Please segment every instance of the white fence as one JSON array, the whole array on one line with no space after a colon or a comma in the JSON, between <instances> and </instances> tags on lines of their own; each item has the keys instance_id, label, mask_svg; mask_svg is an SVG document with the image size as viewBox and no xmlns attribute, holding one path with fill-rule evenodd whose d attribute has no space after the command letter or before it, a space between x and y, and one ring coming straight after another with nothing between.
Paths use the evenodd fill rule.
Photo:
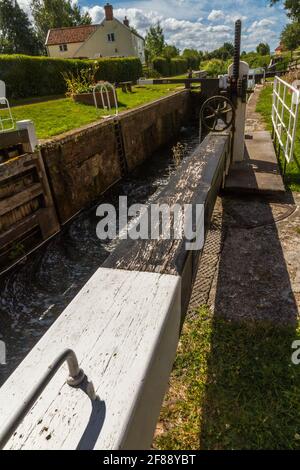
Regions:
<instances>
[{"instance_id":1,"label":"white fence","mask_svg":"<svg viewBox=\"0 0 300 470\"><path fill-rule=\"evenodd\" d=\"M300 90L278 77L275 77L273 93L272 115L273 131L275 142L278 140L279 148L279 152L282 151L287 163L293 161L295 140L299 113Z\"/></svg>"}]
</instances>

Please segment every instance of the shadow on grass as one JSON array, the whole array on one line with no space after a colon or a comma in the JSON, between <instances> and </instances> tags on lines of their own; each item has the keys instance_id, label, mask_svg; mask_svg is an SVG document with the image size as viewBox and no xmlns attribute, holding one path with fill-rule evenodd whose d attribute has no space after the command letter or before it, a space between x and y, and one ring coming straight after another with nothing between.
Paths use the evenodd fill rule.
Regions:
<instances>
[{"instance_id":1,"label":"shadow on grass","mask_svg":"<svg viewBox=\"0 0 300 470\"><path fill-rule=\"evenodd\" d=\"M277 217L290 213L293 200L290 194L284 199L277 202L281 209L278 213L267 201L256 200L228 199L223 200L223 213L221 227L223 244L216 249L220 252L218 275L214 281L211 294L214 299L214 313L206 306L202 306L192 315L185 322L170 382L170 388L166 396L158 424L154 446L160 450L300 449L300 367L293 364L291 358L293 352L292 343L300 337L300 330L297 315L297 306L277 229L274 220L274 210Z\"/></svg>"},{"instance_id":2,"label":"shadow on grass","mask_svg":"<svg viewBox=\"0 0 300 470\"><path fill-rule=\"evenodd\" d=\"M207 373L205 391L201 404L200 449L300 449L300 367L292 364L292 343L300 336L297 321L297 307L291 286L290 279L276 225L260 226L260 221L273 219L270 204L241 203L224 200L224 214L234 214L234 221L227 230L225 243L221 255L216 289L215 310L211 325L210 336L211 349L207 361ZM226 228L226 220L222 226ZM249 231L252 222L253 228Z\"/></svg>"}]
</instances>

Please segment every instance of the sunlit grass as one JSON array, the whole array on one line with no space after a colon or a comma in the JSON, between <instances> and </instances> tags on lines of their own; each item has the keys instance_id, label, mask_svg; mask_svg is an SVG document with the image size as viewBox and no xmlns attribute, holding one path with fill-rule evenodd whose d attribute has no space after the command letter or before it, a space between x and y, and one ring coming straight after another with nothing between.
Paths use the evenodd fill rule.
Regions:
<instances>
[{"instance_id":1,"label":"sunlit grass","mask_svg":"<svg viewBox=\"0 0 300 470\"><path fill-rule=\"evenodd\" d=\"M106 110L96 110L94 106L88 106L73 102L72 98L63 98L59 99L29 104L23 104L12 107L12 113L15 121L27 119L32 120L35 124L37 135L39 139L46 139L101 119L110 113ZM122 111L134 108L162 97L175 91L183 87L176 85L157 85L153 86L139 86L133 87L133 93L125 93L118 89L118 94L119 110ZM0 109L0 117L2 112Z\"/></svg>"},{"instance_id":2,"label":"sunlit grass","mask_svg":"<svg viewBox=\"0 0 300 470\"><path fill-rule=\"evenodd\" d=\"M300 367L291 364L292 342L300 338L300 329L291 326L283 327L277 324L244 321L240 323L212 317L208 308L203 307L195 318L186 320L170 382L170 388L163 405L157 434L154 444L155 448L163 450L236 449L300 449Z\"/></svg>"}]
</instances>

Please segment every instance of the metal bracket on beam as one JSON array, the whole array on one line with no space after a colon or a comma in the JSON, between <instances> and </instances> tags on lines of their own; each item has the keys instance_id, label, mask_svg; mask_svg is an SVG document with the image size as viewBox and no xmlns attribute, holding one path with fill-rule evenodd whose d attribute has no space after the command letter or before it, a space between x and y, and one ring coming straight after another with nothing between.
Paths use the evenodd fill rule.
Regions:
<instances>
[{"instance_id":1,"label":"metal bracket on beam","mask_svg":"<svg viewBox=\"0 0 300 470\"><path fill-rule=\"evenodd\" d=\"M24 401L22 405L11 418L4 428L4 430L0 432L0 450L4 447L33 406L43 391L59 369L66 361L69 369L69 376L67 379L67 383L69 386L76 387L80 385L85 379L85 375L82 369L80 369L76 355L73 350L67 349L62 352L50 366L41 379Z\"/></svg>"}]
</instances>

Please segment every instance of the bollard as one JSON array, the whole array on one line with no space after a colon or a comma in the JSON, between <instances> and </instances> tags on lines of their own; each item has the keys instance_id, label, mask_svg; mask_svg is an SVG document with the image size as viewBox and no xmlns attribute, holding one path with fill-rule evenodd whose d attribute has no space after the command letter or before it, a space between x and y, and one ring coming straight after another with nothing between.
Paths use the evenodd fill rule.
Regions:
<instances>
[{"instance_id":1,"label":"bollard","mask_svg":"<svg viewBox=\"0 0 300 470\"><path fill-rule=\"evenodd\" d=\"M29 152L33 153L38 145L38 141L36 136L35 127L33 122L29 120L21 120L23 121L18 121L16 122L16 126L17 130L22 130L26 129L28 133L28 138L29 140L28 145L28 149L25 150Z\"/></svg>"}]
</instances>

